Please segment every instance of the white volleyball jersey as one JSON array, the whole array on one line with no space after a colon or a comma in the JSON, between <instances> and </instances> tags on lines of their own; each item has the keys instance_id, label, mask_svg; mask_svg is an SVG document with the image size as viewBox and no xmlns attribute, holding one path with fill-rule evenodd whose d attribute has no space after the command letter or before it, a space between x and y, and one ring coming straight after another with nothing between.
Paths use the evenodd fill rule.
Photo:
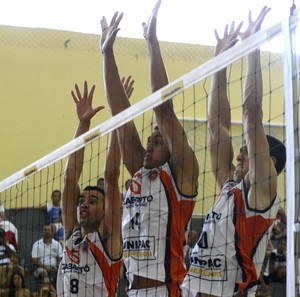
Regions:
<instances>
[{"instance_id":1,"label":"white volleyball jersey","mask_svg":"<svg viewBox=\"0 0 300 297\"><path fill-rule=\"evenodd\" d=\"M191 254L191 266L184 280L183 287L192 292L198 292L220 296L233 296L235 292L247 292L248 296L255 296L256 287L271 231L281 201L277 195L273 203L269 208L262 211L250 208L248 204L243 181L237 184L229 180L224 186L215 205L208 214L205 219L201 235Z\"/></svg>"},{"instance_id":2,"label":"white volleyball jersey","mask_svg":"<svg viewBox=\"0 0 300 297\"><path fill-rule=\"evenodd\" d=\"M123 244L123 257L127 272L130 288L132 284L133 275L138 275L147 278L158 280L169 285L173 284L177 286L182 283L186 270L184 264L184 254L183 249L186 238L185 232L191 217L195 204L196 196L185 196L180 193L173 178L168 162L160 167L152 169L145 169L143 166L133 177L130 188L127 192L123 202L123 218L122 222Z\"/></svg>"},{"instance_id":3,"label":"white volleyball jersey","mask_svg":"<svg viewBox=\"0 0 300 297\"><path fill-rule=\"evenodd\" d=\"M115 296L116 289L122 263L122 259L111 260L104 248L98 231L87 234L83 239L79 229L76 229L66 243L64 249L63 255L58 272L57 279L57 292L58 296L67 297L71 296L82 297L93 296L110 297Z\"/></svg>"}]
</instances>

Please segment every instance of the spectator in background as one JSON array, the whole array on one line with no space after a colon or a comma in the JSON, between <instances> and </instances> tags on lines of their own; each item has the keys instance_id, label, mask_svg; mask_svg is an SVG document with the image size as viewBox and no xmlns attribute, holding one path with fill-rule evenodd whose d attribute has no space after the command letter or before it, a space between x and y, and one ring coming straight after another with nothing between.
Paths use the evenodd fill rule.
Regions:
<instances>
[{"instance_id":1,"label":"spectator in background","mask_svg":"<svg viewBox=\"0 0 300 297\"><path fill-rule=\"evenodd\" d=\"M51 197L52 203L50 204L47 203L47 214L49 222L52 224L53 231L53 235L54 239L62 243L63 243L64 237L64 229L62 223L62 219L61 198L61 191L59 190L54 190L51 195Z\"/></svg>"},{"instance_id":2,"label":"spectator in background","mask_svg":"<svg viewBox=\"0 0 300 297\"><path fill-rule=\"evenodd\" d=\"M4 229L6 234L6 238L7 242L13 245L15 250L18 251L18 231L14 224L10 222L10 221L6 219L4 204L3 205L0 201L0 228L2 228Z\"/></svg>"},{"instance_id":3,"label":"spectator in background","mask_svg":"<svg viewBox=\"0 0 300 297\"><path fill-rule=\"evenodd\" d=\"M33 292L32 297L57 297L57 294L55 289L53 285L52 285L49 277L44 277L42 280L40 287L37 292Z\"/></svg>"},{"instance_id":4,"label":"spectator in background","mask_svg":"<svg viewBox=\"0 0 300 297\"><path fill-rule=\"evenodd\" d=\"M131 179L127 179L125 182L124 187L125 185L125 190L122 194L123 196L123 200L125 198L126 194L126 193L128 190L131 184Z\"/></svg>"},{"instance_id":5,"label":"spectator in background","mask_svg":"<svg viewBox=\"0 0 300 297\"><path fill-rule=\"evenodd\" d=\"M13 297L30 297L31 295L30 290L26 288L25 283L24 275L19 271L15 270L17 271L14 271L10 282L9 289L7 290L7 294L4 296Z\"/></svg>"},{"instance_id":6,"label":"spectator in background","mask_svg":"<svg viewBox=\"0 0 300 297\"><path fill-rule=\"evenodd\" d=\"M4 229L0 228L0 265L6 265L10 264L10 259L11 257L16 251L13 245L8 242L7 243L6 233Z\"/></svg>"},{"instance_id":7,"label":"spectator in background","mask_svg":"<svg viewBox=\"0 0 300 297\"><path fill-rule=\"evenodd\" d=\"M11 257L10 261L11 259L10 264L12 265L13 269L17 268L21 270L22 268L24 271L24 268L21 264L21 259L19 254L18 253L14 253ZM24 276L25 278L25 273Z\"/></svg>"},{"instance_id":8,"label":"spectator in background","mask_svg":"<svg viewBox=\"0 0 300 297\"><path fill-rule=\"evenodd\" d=\"M35 265L36 269L33 274L36 279L43 279L43 277L49 277L55 284L57 271L62 255L62 247L59 242L52 238L52 227L49 223L43 226L43 237L34 243L32 249L32 261Z\"/></svg>"},{"instance_id":9,"label":"spectator in background","mask_svg":"<svg viewBox=\"0 0 300 297\"><path fill-rule=\"evenodd\" d=\"M60 203L61 201L61 191L57 190L54 190L51 195L52 204L47 204L47 211L48 217L51 223L56 223L61 222L61 212L62 212Z\"/></svg>"},{"instance_id":10,"label":"spectator in background","mask_svg":"<svg viewBox=\"0 0 300 297\"><path fill-rule=\"evenodd\" d=\"M191 229L190 229L188 233L187 238L186 244L184 248L185 260L185 264L187 269L189 269L190 265L190 254L198 238L198 234L195 230Z\"/></svg>"},{"instance_id":11,"label":"spectator in background","mask_svg":"<svg viewBox=\"0 0 300 297\"><path fill-rule=\"evenodd\" d=\"M105 184L104 179L105 178L101 177L97 180L97 187L98 187L104 190Z\"/></svg>"},{"instance_id":12,"label":"spectator in background","mask_svg":"<svg viewBox=\"0 0 300 297\"><path fill-rule=\"evenodd\" d=\"M285 210L281 207L280 206L276 217L276 221L273 227L271 236L272 244L275 246L273 247L277 247L278 241L282 239L282 238L286 238L287 232L287 222Z\"/></svg>"},{"instance_id":13,"label":"spectator in background","mask_svg":"<svg viewBox=\"0 0 300 297\"><path fill-rule=\"evenodd\" d=\"M271 280L270 287L271 297L286 297L286 239L282 238L278 241L277 248L273 250L269 256L266 271L269 276L270 282Z\"/></svg>"},{"instance_id":14,"label":"spectator in background","mask_svg":"<svg viewBox=\"0 0 300 297\"><path fill-rule=\"evenodd\" d=\"M11 274L10 265L12 255L15 253L15 249L13 245L7 242L6 238L6 234L4 229L0 228L0 288L3 289L9 288L8 287Z\"/></svg>"},{"instance_id":15,"label":"spectator in background","mask_svg":"<svg viewBox=\"0 0 300 297\"><path fill-rule=\"evenodd\" d=\"M10 263L8 267L8 273L6 269L5 275L7 275L8 282L6 283L10 284L14 273L18 272L19 273L23 276L24 279L26 279L26 273L24 267L21 266L20 261L20 255L17 253L13 253L10 259Z\"/></svg>"}]
</instances>

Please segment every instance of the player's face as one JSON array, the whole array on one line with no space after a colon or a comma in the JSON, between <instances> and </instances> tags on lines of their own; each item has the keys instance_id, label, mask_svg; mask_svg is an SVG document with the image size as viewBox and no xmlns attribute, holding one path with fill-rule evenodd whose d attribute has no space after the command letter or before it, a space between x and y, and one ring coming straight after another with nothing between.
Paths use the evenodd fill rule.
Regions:
<instances>
[{"instance_id":1,"label":"player's face","mask_svg":"<svg viewBox=\"0 0 300 297\"><path fill-rule=\"evenodd\" d=\"M80 226L89 228L91 232L99 229L100 223L104 216L104 197L102 193L98 191L94 190L88 190L83 192L80 196L78 205L77 210L77 218Z\"/></svg>"},{"instance_id":2,"label":"player's face","mask_svg":"<svg viewBox=\"0 0 300 297\"><path fill-rule=\"evenodd\" d=\"M249 164L247 147L245 146L243 146L240 150L240 151L236 158L237 164L234 172L234 176L233 177L235 182L239 183L248 172L249 168Z\"/></svg>"},{"instance_id":3,"label":"player's face","mask_svg":"<svg viewBox=\"0 0 300 297\"><path fill-rule=\"evenodd\" d=\"M144 164L145 168L151 169L164 164L170 159L170 154L169 150L162 137L159 131L159 130L156 129L151 135L148 139L146 153L144 159Z\"/></svg>"}]
</instances>

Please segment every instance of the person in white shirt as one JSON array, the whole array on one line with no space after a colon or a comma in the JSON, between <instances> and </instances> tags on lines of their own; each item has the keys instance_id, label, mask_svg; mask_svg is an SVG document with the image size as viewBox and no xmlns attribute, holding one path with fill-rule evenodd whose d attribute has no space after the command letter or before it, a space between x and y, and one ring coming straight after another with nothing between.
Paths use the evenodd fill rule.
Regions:
<instances>
[{"instance_id":1,"label":"person in white shirt","mask_svg":"<svg viewBox=\"0 0 300 297\"><path fill-rule=\"evenodd\" d=\"M32 256L32 262L36 265L36 269L33 274L35 278L40 279L49 276L53 282L55 281L58 268L62 255L62 247L59 242L52 238L52 228L50 224L43 225L43 237L37 241L33 244L31 256Z\"/></svg>"}]
</instances>

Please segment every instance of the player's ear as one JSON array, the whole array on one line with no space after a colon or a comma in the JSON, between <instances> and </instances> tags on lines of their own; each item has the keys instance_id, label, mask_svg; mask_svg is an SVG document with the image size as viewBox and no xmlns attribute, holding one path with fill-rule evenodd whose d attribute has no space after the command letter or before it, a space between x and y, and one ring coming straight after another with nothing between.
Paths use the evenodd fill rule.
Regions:
<instances>
[{"instance_id":1,"label":"player's ear","mask_svg":"<svg viewBox=\"0 0 300 297\"><path fill-rule=\"evenodd\" d=\"M273 162L274 166L275 164L276 166L277 160L274 156L271 156L271 158Z\"/></svg>"}]
</instances>

